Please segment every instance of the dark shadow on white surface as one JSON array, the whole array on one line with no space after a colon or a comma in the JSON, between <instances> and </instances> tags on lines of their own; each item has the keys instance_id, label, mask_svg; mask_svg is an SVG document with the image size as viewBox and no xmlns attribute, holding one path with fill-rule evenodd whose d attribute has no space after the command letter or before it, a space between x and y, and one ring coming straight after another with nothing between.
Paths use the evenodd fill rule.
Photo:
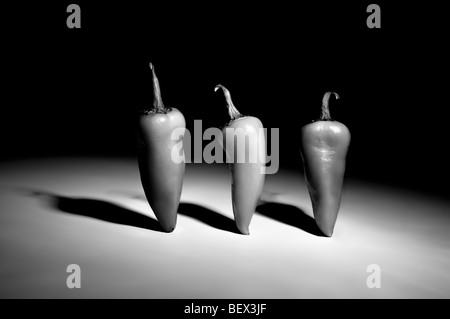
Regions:
<instances>
[{"instance_id":1,"label":"dark shadow on white surface","mask_svg":"<svg viewBox=\"0 0 450 319\"><path fill-rule=\"evenodd\" d=\"M89 217L113 223L142 228L159 232L164 232L158 221L150 217L128 209L102 200L81 198L74 198L66 197L50 193L37 191L32 191L28 193L40 198L53 208L61 212L82 216Z\"/></svg>"},{"instance_id":2,"label":"dark shadow on white surface","mask_svg":"<svg viewBox=\"0 0 450 319\"><path fill-rule=\"evenodd\" d=\"M236 225L234 220L211 210L207 208L196 204L190 203L180 203L178 213L198 220L214 228L224 231L233 232L231 233L241 234Z\"/></svg>"},{"instance_id":3,"label":"dark shadow on white surface","mask_svg":"<svg viewBox=\"0 0 450 319\"><path fill-rule=\"evenodd\" d=\"M322 237L326 237L323 233L318 227L314 219L305 213L304 211L297 207L292 205L281 203L269 202L267 203L262 203L257 207L256 212L260 214L291 226L296 227L306 232L316 236Z\"/></svg>"},{"instance_id":4,"label":"dark shadow on white surface","mask_svg":"<svg viewBox=\"0 0 450 319\"><path fill-rule=\"evenodd\" d=\"M96 199L78 198L72 198L58 195L42 191L27 191L26 194L38 197L51 207L61 212L98 219L103 221L146 229L159 232L164 232L159 223L156 219L106 201ZM214 228L224 231L240 234L233 220L210 209L193 203L180 203L178 213L193 218ZM137 199L145 200L145 197L135 195Z\"/></svg>"},{"instance_id":5,"label":"dark shadow on white surface","mask_svg":"<svg viewBox=\"0 0 450 319\"><path fill-rule=\"evenodd\" d=\"M210 209L196 203L185 202L181 202L178 209L178 214L193 218L207 225L222 231L226 231L237 234L241 234L236 225L234 220ZM146 201L146 198L144 194L139 194L132 192L117 190L115 191L110 191L109 193L127 197L128 198L139 200Z\"/></svg>"}]
</instances>

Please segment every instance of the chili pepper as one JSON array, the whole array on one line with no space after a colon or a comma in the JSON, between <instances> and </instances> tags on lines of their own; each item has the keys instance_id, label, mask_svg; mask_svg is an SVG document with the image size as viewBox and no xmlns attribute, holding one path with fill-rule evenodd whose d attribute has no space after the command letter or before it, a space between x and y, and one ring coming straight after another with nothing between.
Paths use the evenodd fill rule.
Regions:
<instances>
[{"instance_id":1,"label":"chili pepper","mask_svg":"<svg viewBox=\"0 0 450 319\"><path fill-rule=\"evenodd\" d=\"M244 116L238 111L232 102L230 92L223 86L219 84L215 87L215 91L221 88L225 96L230 120L222 129L223 137L222 145L225 145L225 149L231 175L232 185L232 201L234 218L237 227L242 234L249 235L249 225L262 193L265 177L265 137L263 127L261 122L258 118L251 116Z\"/></svg>"},{"instance_id":2,"label":"chili pepper","mask_svg":"<svg viewBox=\"0 0 450 319\"><path fill-rule=\"evenodd\" d=\"M346 163L346 157L350 141L350 133L347 127L343 124L331 119L328 104L331 93L335 95L336 99L340 99L337 93L331 92L326 92L323 98L322 105L322 113L320 119L302 127L301 154L303 159L305 176L310 197L311 198L314 217L318 226L326 236L331 237L333 233L337 217L340 207L344 174Z\"/></svg>"},{"instance_id":3,"label":"chili pepper","mask_svg":"<svg viewBox=\"0 0 450 319\"><path fill-rule=\"evenodd\" d=\"M150 62L150 68L152 72L153 95L154 101L152 107L146 108L140 112L138 120L138 161L141 180L148 202L164 231L168 232L172 232L176 226L177 216L177 212L181 196L185 166L185 162L176 163L171 157L171 150L179 141L171 139L171 135L174 129L179 128L185 128L185 119L181 112L177 109L164 106L161 96L159 82L156 76L154 67Z\"/></svg>"}]
</instances>

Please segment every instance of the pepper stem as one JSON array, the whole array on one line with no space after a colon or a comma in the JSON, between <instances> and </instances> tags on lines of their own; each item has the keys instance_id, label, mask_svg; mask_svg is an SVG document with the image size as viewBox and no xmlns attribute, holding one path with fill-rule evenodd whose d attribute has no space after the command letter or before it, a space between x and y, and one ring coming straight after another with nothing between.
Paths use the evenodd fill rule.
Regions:
<instances>
[{"instance_id":1,"label":"pepper stem","mask_svg":"<svg viewBox=\"0 0 450 319\"><path fill-rule=\"evenodd\" d=\"M153 106L151 110L151 112L158 113L166 113L172 109L165 107L162 100L161 95L160 87L158 79L156 75L154 66L150 61L149 65L152 72L153 95L154 100L153 102Z\"/></svg>"},{"instance_id":2,"label":"pepper stem","mask_svg":"<svg viewBox=\"0 0 450 319\"><path fill-rule=\"evenodd\" d=\"M215 87L214 91L216 92L219 88L222 89L223 93L224 93L227 105L229 115L232 121L242 117L244 116L237 110L232 101L230 93L223 85L219 84Z\"/></svg>"},{"instance_id":3,"label":"pepper stem","mask_svg":"<svg viewBox=\"0 0 450 319\"><path fill-rule=\"evenodd\" d=\"M337 93L333 92L326 92L323 98L322 103L322 112L319 120L332 121L332 119L330 115L329 106L329 101L331 94L334 94L336 99L339 99L339 95Z\"/></svg>"}]
</instances>

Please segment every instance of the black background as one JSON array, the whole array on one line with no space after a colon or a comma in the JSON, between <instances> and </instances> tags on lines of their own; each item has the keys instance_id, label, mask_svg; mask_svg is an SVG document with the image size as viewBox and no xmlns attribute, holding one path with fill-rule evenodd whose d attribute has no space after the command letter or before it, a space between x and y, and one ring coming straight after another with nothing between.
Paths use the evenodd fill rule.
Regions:
<instances>
[{"instance_id":1,"label":"black background","mask_svg":"<svg viewBox=\"0 0 450 319\"><path fill-rule=\"evenodd\" d=\"M381 6L381 29L369 29L366 25L368 2L317 2L310 4L279 1L275 2L173 2L123 3L75 1L81 8L81 29L66 28L68 1L20 3L3 7L3 87L1 126L2 160L43 156L76 155L135 156L134 118L139 107L152 103L149 61L155 65L165 104L179 108L185 116L189 129L195 119L202 119L204 128L222 126L228 118L222 95L212 90L219 82L230 90L235 104L242 113L259 117L266 128L280 127L280 163L282 167L302 168L299 146L300 128L318 117L323 93L334 90L342 97L339 101L331 100L331 116L347 125L352 134L346 175L350 177L379 182L447 197L446 183L450 177L448 165L447 80L448 35L444 31L445 17L441 17L442 8L408 3L394 6L386 1L374 1Z\"/></svg>"}]
</instances>

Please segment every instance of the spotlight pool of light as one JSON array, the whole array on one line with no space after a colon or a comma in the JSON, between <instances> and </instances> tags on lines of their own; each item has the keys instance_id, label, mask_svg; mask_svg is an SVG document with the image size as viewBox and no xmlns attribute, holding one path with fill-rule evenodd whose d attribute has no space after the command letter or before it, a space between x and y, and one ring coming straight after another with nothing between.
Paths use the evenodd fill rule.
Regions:
<instances>
[{"instance_id":1,"label":"spotlight pool of light","mask_svg":"<svg viewBox=\"0 0 450 319\"><path fill-rule=\"evenodd\" d=\"M341 207L333 238L318 236L313 225L310 202L301 172L281 170L276 174L267 176L263 200L252 220L249 237L235 233L231 203L230 180L226 165L187 165L177 227L171 234L161 232L144 196L135 159L122 158L83 158L33 159L1 163L0 168L0 297L11 298L450 298L450 203L430 196L346 179ZM67 268L71 264L78 264L81 270L81 289L70 289L66 286ZM368 265L379 265L381 288L368 288Z\"/></svg>"}]
</instances>

